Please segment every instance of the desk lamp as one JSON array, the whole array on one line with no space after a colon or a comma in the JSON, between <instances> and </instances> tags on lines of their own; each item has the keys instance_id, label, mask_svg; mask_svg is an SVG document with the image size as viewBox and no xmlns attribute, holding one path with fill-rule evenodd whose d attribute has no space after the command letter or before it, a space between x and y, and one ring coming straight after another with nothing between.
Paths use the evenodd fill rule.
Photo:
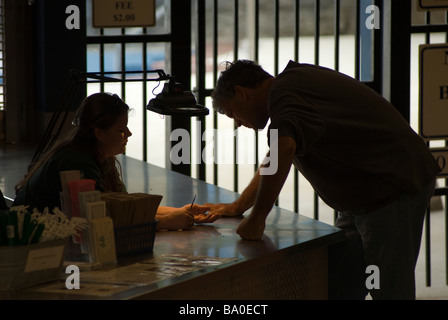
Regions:
<instances>
[{"instance_id":1,"label":"desk lamp","mask_svg":"<svg viewBox=\"0 0 448 320\"><path fill-rule=\"evenodd\" d=\"M180 83L175 82L174 77L169 76L169 82L164 84L163 90L154 98L150 100L147 106L147 109L154 112L165 115L173 115L196 116L209 115L209 110L205 107L201 105L198 105L194 96L191 92L185 91Z\"/></svg>"},{"instance_id":2,"label":"desk lamp","mask_svg":"<svg viewBox=\"0 0 448 320\"><path fill-rule=\"evenodd\" d=\"M209 110L204 106L197 104L196 100L192 92L184 91L182 85L175 81L174 77L166 73L160 69L154 70L138 71L116 72L90 73L86 73L85 76L92 79L108 82L129 81L164 81L169 80L164 85L162 92L158 94L155 98L151 99L147 105L147 110L149 110L160 114L173 116L180 115L193 117L194 116L201 116L209 114ZM140 78L122 79L110 77L109 75L124 74L146 74L149 73L157 73L159 78Z\"/></svg>"}]
</instances>

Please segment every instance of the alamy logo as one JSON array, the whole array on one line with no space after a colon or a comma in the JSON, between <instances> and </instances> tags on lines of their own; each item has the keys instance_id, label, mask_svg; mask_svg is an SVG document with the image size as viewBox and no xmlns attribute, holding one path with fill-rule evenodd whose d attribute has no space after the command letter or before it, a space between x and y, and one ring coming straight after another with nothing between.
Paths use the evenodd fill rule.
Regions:
<instances>
[{"instance_id":1,"label":"alamy logo","mask_svg":"<svg viewBox=\"0 0 448 320\"><path fill-rule=\"evenodd\" d=\"M65 13L70 15L66 18L65 25L68 30L76 29L79 30L80 28L80 10L78 6L74 5L68 5L66 9Z\"/></svg>"},{"instance_id":2,"label":"alamy logo","mask_svg":"<svg viewBox=\"0 0 448 320\"><path fill-rule=\"evenodd\" d=\"M196 158L206 164L234 164L233 154L229 152L218 152L216 145L219 144L223 147L219 150L232 150L234 138L238 132L238 137L241 147L236 160L236 164L255 164L255 159L254 148L249 148L250 143L249 140L253 139L251 135L246 133L249 131L228 130L224 129L220 130L213 129L204 131L198 144L199 146L201 141L205 141L205 145L204 149L198 149ZM187 130L179 128L172 131L170 135L170 141L179 141L170 149L170 162L176 165L181 164L191 164L191 140L189 132ZM262 162L262 166L260 170L260 175L272 175L276 173L278 168L278 129L270 129L270 150L269 155Z\"/></svg>"},{"instance_id":3,"label":"alamy logo","mask_svg":"<svg viewBox=\"0 0 448 320\"><path fill-rule=\"evenodd\" d=\"M380 29L380 11L378 7L374 5L370 5L366 7L365 13L370 15L366 18L365 24L366 28L370 30L375 29Z\"/></svg>"},{"instance_id":4,"label":"alamy logo","mask_svg":"<svg viewBox=\"0 0 448 320\"><path fill-rule=\"evenodd\" d=\"M70 274L67 278L65 284L67 289L71 290L72 289L80 289L80 271L78 266L74 265L68 265L65 272L66 274Z\"/></svg>"},{"instance_id":5,"label":"alamy logo","mask_svg":"<svg viewBox=\"0 0 448 320\"><path fill-rule=\"evenodd\" d=\"M370 265L366 267L365 273L370 275L366 278L365 284L367 289L369 290L376 289L380 289L380 271L378 266L374 265Z\"/></svg>"}]
</instances>

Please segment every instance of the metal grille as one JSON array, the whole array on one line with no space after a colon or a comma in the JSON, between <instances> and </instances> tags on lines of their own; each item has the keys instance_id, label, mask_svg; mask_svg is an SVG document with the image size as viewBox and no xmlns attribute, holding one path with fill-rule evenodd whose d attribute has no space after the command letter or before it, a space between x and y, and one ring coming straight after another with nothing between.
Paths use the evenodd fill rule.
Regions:
<instances>
[{"instance_id":1,"label":"metal grille","mask_svg":"<svg viewBox=\"0 0 448 320\"><path fill-rule=\"evenodd\" d=\"M143 28L92 28L92 0L86 0L87 20L87 71L101 73L118 71L122 73L122 82L114 83L101 82L94 84L88 84L87 89L88 94L100 91L112 92L120 95L133 109L129 119L130 125L133 135L129 142L127 150L128 155L144 161L148 161L165 167L165 153L159 151L165 147L164 142L160 137L165 136L165 131L164 119L146 110L146 105L149 99L163 87L156 82L144 81L152 75L131 73L138 71L144 71L156 69L164 69L168 74L171 66L167 61L170 48L171 37L168 16L170 0L156 0L156 26ZM127 81L130 77L139 77L143 81ZM154 78L158 77L154 73Z\"/></svg>"},{"instance_id":2,"label":"metal grille","mask_svg":"<svg viewBox=\"0 0 448 320\"><path fill-rule=\"evenodd\" d=\"M298 0L294 1L246 0L223 1L211 0L192 0L192 66L191 85L194 89L199 103L211 107L210 95L222 66L221 62L245 58L257 61L271 74L276 75L284 68L290 59L329 67L375 85L373 31L364 29L363 16L367 5L372 4L374 0ZM245 128L237 129L232 120L213 112L208 118L191 118L191 176L239 192L247 185L267 152L266 131L255 132ZM170 52L172 37L168 11L172 1L162 0L156 2L156 27L146 28L119 28L93 29L91 19L91 0L87 0L87 72L99 72L147 70L158 67L170 74L170 57L177 58L175 52ZM146 111L146 102L162 88L151 82L127 82L125 76L122 82L111 84L103 83L87 86L88 93L99 91L112 91L119 94L135 110L129 121L133 135L128 144L127 155L165 167L169 160L169 134L166 130L166 120L157 115ZM335 213L318 198L307 181L293 168L276 204L287 209L330 223L334 221Z\"/></svg>"},{"instance_id":3,"label":"metal grille","mask_svg":"<svg viewBox=\"0 0 448 320\"><path fill-rule=\"evenodd\" d=\"M366 7L375 3L370 0L347 1L341 0L292 1L248 0L221 1L213 0L195 0L194 7L196 18L195 34L196 40L194 44L196 72L192 80L200 101L205 101L207 106L211 106L210 95L225 60L248 59L255 60L273 75L277 75L286 65L289 60L321 65L343 72L378 88L379 77L375 78L374 31L365 28ZM214 149L214 154L206 153L209 158L201 165L205 167L205 173L202 177L199 169L191 171L193 176L211 183L239 192L247 185L267 151L266 130L257 132L244 128L237 129L232 120L215 112L205 120L206 144L206 150ZM336 213L323 203L314 192L309 184L294 168L290 174L276 204L282 207L332 224ZM204 158L204 153L197 152L202 131L192 132L193 150L192 154ZM193 159L193 163L201 163L200 159Z\"/></svg>"},{"instance_id":4,"label":"metal grille","mask_svg":"<svg viewBox=\"0 0 448 320\"><path fill-rule=\"evenodd\" d=\"M419 54L415 47L423 43L447 42L447 13L443 11L430 13L418 12L415 0L399 13L394 13L395 24L402 23L401 33L406 44L408 35L411 39L411 59L406 47L400 48L401 44L385 43L383 30L368 30L365 26L367 6L374 5L382 12L390 10L388 1L359 0L355 1L333 0L297 1L238 0L222 2L215 0L196 0L197 21L195 50L197 62L196 77L197 93L200 99L210 106L209 96L216 82L223 60L250 59L257 61L269 72L274 75L278 74L290 59L297 61L325 66L344 73L364 82L397 104L399 110L417 132L418 125L418 82L418 62L413 58ZM232 121L217 113L207 118L205 128L213 128L213 147L218 158L225 152L233 160L232 164L217 164L216 159L206 166L205 179L199 172L192 175L240 193L250 181L266 151L266 132L253 133L244 128L236 129ZM337 215L317 197L308 183L294 168L290 173L276 204L282 207L331 224ZM401 85L389 89L383 82L382 66L390 62L388 55L393 51L395 60L398 54L410 60L411 71L410 80L404 72ZM428 210L425 227L424 249L426 269L426 285L431 287L431 218ZM435 226L444 237L446 281L448 282L448 212L445 204L444 223ZM436 194L441 195L446 204L446 179L439 179ZM253 149L252 167L246 163L238 163L241 154L246 154ZM406 29L407 17L400 19L399 15L406 15L409 5L412 22L410 28ZM431 146L446 146L446 141L431 141ZM224 127L231 133L220 139L217 135L221 133ZM410 99L396 92L410 92ZM391 27L385 25L383 21L380 29ZM387 19L387 15L381 14L381 19ZM396 67L395 73L401 70Z\"/></svg>"},{"instance_id":5,"label":"metal grille","mask_svg":"<svg viewBox=\"0 0 448 320\"><path fill-rule=\"evenodd\" d=\"M5 95L6 93L5 86L5 29L4 31L5 25L5 15L4 0L0 0L0 142L6 140L6 118L4 114L5 112Z\"/></svg>"},{"instance_id":6,"label":"metal grille","mask_svg":"<svg viewBox=\"0 0 448 320\"><path fill-rule=\"evenodd\" d=\"M411 56L413 60L411 62L411 126L418 132L419 110L418 83L419 75L418 64L419 45L425 44L448 43L448 11L417 11L417 5L416 0L412 0L412 10L410 34L411 40ZM439 251L445 250L445 282L448 286L448 211L446 199L448 194L447 187L447 179L438 179L436 193L439 198L433 198L432 208L444 213L433 215L429 209L425 218L424 237L424 251L425 257L426 285L431 287L432 283L433 268L432 261L435 259L443 260ZM429 148L448 146L447 141L441 140L428 141ZM435 251L437 255L432 255ZM431 221L435 218L435 222ZM442 261L438 263L441 265Z\"/></svg>"}]
</instances>

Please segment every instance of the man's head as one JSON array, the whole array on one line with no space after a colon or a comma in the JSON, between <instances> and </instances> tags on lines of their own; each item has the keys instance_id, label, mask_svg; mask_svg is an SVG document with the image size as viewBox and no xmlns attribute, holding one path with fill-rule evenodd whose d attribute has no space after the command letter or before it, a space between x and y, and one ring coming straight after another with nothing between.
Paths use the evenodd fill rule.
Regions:
<instances>
[{"instance_id":1,"label":"man's head","mask_svg":"<svg viewBox=\"0 0 448 320\"><path fill-rule=\"evenodd\" d=\"M221 72L215 88L212 93L213 107L218 112L226 115L236 120L237 124L256 129L263 129L259 127L264 126L267 120L263 109L266 105L266 101L262 100L268 94L263 86L268 79L274 79L271 75L262 69L263 68L251 60L239 60L233 63L227 62L225 70Z\"/></svg>"}]
</instances>

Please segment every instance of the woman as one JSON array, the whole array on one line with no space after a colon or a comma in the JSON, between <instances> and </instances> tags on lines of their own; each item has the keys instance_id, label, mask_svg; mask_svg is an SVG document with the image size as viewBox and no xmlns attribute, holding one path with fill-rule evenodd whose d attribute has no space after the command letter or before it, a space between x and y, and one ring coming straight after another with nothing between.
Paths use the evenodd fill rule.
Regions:
<instances>
[{"instance_id":1,"label":"woman","mask_svg":"<svg viewBox=\"0 0 448 320\"><path fill-rule=\"evenodd\" d=\"M126 192L126 188L121 179L117 167L121 169L120 164L115 156L124 153L128 139L132 134L127 126L129 107L116 94L102 93L96 93L86 98L82 103L72 124L76 127L64 138L60 140L33 165L23 179L16 185L16 198L13 205L26 205L41 211L46 207L51 209L55 207L61 208L60 193L62 189L59 175L60 171L79 170L83 179L93 179L96 183L95 188L102 192ZM167 229L173 230L190 228L194 223L205 223L214 221L220 216L206 213L210 207L195 205L190 210L191 204L178 208L160 206L157 212L158 230Z\"/></svg>"}]
</instances>

